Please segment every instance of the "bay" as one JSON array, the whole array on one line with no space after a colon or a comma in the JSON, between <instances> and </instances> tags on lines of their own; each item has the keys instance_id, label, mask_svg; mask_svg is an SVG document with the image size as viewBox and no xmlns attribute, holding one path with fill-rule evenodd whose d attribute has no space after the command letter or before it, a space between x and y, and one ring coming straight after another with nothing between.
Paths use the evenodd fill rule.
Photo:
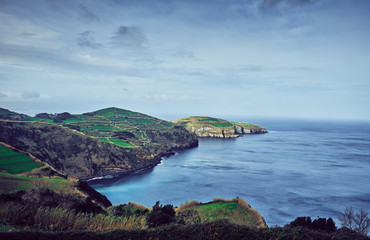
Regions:
<instances>
[{"instance_id":1,"label":"bay","mask_svg":"<svg viewBox=\"0 0 370 240\"><path fill-rule=\"evenodd\" d=\"M252 122L265 127L270 133L258 135L248 135L235 139L201 139L197 148L179 151L173 156L164 158L158 166L145 172L118 178L89 181L90 185L105 196L115 205L130 202L136 202L151 207L159 200L162 204L171 204L178 206L188 201L195 200L206 203L216 197L227 198L241 197L262 214L269 226L278 225L285 225L299 216L324 217L332 217L338 223L337 219L342 211L348 206L358 209L370 210L370 122L288 120L284 119L249 119L245 122ZM246 119L235 119L241 122Z\"/></svg>"}]
</instances>

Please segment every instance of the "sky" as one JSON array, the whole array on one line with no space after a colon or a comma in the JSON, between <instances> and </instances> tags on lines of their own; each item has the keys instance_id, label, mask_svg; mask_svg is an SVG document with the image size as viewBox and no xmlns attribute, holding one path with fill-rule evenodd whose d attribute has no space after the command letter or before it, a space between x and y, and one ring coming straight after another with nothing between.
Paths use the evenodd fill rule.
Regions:
<instances>
[{"instance_id":1,"label":"sky","mask_svg":"<svg viewBox=\"0 0 370 240\"><path fill-rule=\"evenodd\" d=\"M42 112L54 113L67 112L78 114L113 106L164 118L176 118L194 115L204 115L227 118L231 116L254 117L354 119L370 120L370 1L364 0L103 0L0 0L0 107L31 115Z\"/></svg>"}]
</instances>

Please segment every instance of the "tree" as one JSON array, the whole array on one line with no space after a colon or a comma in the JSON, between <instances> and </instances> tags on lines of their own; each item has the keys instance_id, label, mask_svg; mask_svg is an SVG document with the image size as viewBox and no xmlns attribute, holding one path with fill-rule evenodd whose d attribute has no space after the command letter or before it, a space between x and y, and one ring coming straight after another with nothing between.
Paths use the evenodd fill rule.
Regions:
<instances>
[{"instance_id":1,"label":"tree","mask_svg":"<svg viewBox=\"0 0 370 240\"><path fill-rule=\"evenodd\" d=\"M347 207L344 211L339 219L341 223L341 226L352 230L367 236L370 228L370 217L369 217L367 212L361 209L359 212L355 213L353 208L351 207Z\"/></svg>"},{"instance_id":2,"label":"tree","mask_svg":"<svg viewBox=\"0 0 370 240\"><path fill-rule=\"evenodd\" d=\"M312 217L298 217L288 225L291 227L305 227L314 230L331 232L335 232L336 231L336 227L334 222L332 218L329 218L329 219L317 217L316 219L312 221L311 218Z\"/></svg>"},{"instance_id":3,"label":"tree","mask_svg":"<svg viewBox=\"0 0 370 240\"><path fill-rule=\"evenodd\" d=\"M176 213L173 207L173 205L168 204L163 206L159 205L159 201L158 200L154 206L153 205L152 211L148 216L147 222L149 227L155 227L168 224L175 221L175 217L174 219Z\"/></svg>"}]
</instances>

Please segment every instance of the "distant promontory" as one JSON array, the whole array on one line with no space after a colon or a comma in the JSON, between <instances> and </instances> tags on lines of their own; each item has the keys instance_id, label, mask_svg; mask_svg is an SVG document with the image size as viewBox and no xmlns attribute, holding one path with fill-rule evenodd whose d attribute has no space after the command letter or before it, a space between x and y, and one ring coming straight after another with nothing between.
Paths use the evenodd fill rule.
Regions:
<instances>
[{"instance_id":1,"label":"distant promontory","mask_svg":"<svg viewBox=\"0 0 370 240\"><path fill-rule=\"evenodd\" d=\"M264 128L253 124L245 123L241 122L229 121L222 119L204 116L193 116L179 119L172 121L173 123L178 124L184 127L189 131L196 134L199 137L229 138L236 138L244 134L256 134L267 133L267 130Z\"/></svg>"}]
</instances>

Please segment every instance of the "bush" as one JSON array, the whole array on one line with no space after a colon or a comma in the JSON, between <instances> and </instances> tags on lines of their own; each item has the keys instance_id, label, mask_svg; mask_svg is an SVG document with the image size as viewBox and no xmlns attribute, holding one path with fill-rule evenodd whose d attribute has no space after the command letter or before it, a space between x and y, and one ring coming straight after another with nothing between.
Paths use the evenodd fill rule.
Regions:
<instances>
[{"instance_id":1,"label":"bush","mask_svg":"<svg viewBox=\"0 0 370 240\"><path fill-rule=\"evenodd\" d=\"M159 201L157 201L155 205L153 207L152 211L148 216L147 222L149 227L154 228L152 227L157 227L162 225L166 225L170 223L175 221L175 215L176 213L173 207L173 205L168 204L163 206L159 205Z\"/></svg>"},{"instance_id":2,"label":"bush","mask_svg":"<svg viewBox=\"0 0 370 240\"><path fill-rule=\"evenodd\" d=\"M292 227L303 227L308 228L314 230L324 231L329 232L334 232L336 231L336 227L334 222L332 218L327 219L325 218L319 218L319 217L313 221L312 222L311 217L298 217L287 226Z\"/></svg>"}]
</instances>

